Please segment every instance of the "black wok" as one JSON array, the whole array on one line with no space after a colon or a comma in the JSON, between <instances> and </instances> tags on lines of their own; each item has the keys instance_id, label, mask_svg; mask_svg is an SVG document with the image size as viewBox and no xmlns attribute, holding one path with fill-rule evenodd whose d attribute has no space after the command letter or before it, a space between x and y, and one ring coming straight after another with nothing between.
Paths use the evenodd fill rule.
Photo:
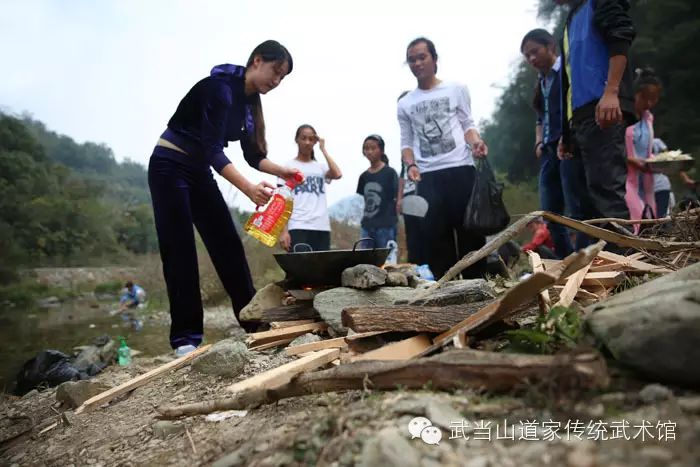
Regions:
<instances>
[{"instance_id":1,"label":"black wok","mask_svg":"<svg viewBox=\"0 0 700 467\"><path fill-rule=\"evenodd\" d=\"M382 267L391 249L389 248L357 249L357 245L361 242L369 239L362 239L354 244L353 250L309 251L274 254L276 261L287 275L287 279L296 283L300 286L333 286L341 284L341 273L347 268L360 264L369 264Z\"/></svg>"}]
</instances>

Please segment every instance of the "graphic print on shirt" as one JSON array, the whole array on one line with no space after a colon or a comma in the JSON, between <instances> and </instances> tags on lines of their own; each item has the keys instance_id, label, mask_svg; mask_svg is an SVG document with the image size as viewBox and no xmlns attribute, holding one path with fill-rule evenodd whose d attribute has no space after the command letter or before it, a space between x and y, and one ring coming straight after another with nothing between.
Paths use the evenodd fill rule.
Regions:
<instances>
[{"instance_id":1,"label":"graphic print on shirt","mask_svg":"<svg viewBox=\"0 0 700 467\"><path fill-rule=\"evenodd\" d=\"M364 187L364 198L365 202L364 213L365 218L372 218L378 214L380 210L381 202L382 186L376 182L367 182Z\"/></svg>"},{"instance_id":2,"label":"graphic print on shirt","mask_svg":"<svg viewBox=\"0 0 700 467\"><path fill-rule=\"evenodd\" d=\"M325 181L323 176L307 176L304 183L295 187L294 194L296 195L302 193L309 193L314 194L318 196L325 193L324 185Z\"/></svg>"},{"instance_id":3,"label":"graphic print on shirt","mask_svg":"<svg viewBox=\"0 0 700 467\"><path fill-rule=\"evenodd\" d=\"M412 106L411 113L416 123L417 132L419 139L421 156L428 157L449 153L454 150L457 145L451 130L450 121L450 101L449 97L441 97L437 99L419 102Z\"/></svg>"}]
</instances>

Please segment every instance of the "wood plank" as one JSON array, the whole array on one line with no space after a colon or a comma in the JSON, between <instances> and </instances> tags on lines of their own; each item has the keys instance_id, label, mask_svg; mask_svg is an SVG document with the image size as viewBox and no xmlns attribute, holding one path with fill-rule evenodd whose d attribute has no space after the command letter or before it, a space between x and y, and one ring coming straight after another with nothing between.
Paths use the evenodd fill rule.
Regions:
<instances>
[{"instance_id":1,"label":"wood plank","mask_svg":"<svg viewBox=\"0 0 700 467\"><path fill-rule=\"evenodd\" d=\"M383 334L383 332L372 331L374 332L359 333L349 336L323 340L322 341L296 345L286 348L285 351L288 356L300 355L319 350L329 348L347 349L349 340L351 342L364 338L374 336L379 334Z\"/></svg>"},{"instance_id":2,"label":"wood plank","mask_svg":"<svg viewBox=\"0 0 700 467\"><path fill-rule=\"evenodd\" d=\"M546 315L550 309L551 303L551 299L546 288L538 294L538 303L541 315ZM539 254L533 251L528 251L529 260L534 273L539 272L544 272L544 266L541 258Z\"/></svg>"},{"instance_id":3,"label":"wood plank","mask_svg":"<svg viewBox=\"0 0 700 467\"><path fill-rule=\"evenodd\" d=\"M637 252L625 257L629 260L640 260L647 256L643 253L641 252Z\"/></svg>"},{"instance_id":4,"label":"wood plank","mask_svg":"<svg viewBox=\"0 0 700 467\"><path fill-rule=\"evenodd\" d=\"M196 357L208 351L212 344L208 344L200 347L192 352L136 377L118 386L103 392L85 401L75 412L77 414L96 406L104 404L121 395L133 390L146 384L157 377L183 366Z\"/></svg>"},{"instance_id":5,"label":"wood plank","mask_svg":"<svg viewBox=\"0 0 700 467\"><path fill-rule=\"evenodd\" d=\"M346 307L341 314L342 325L347 327L357 332L382 331L407 332L429 332L438 333L443 332L466 318L485 306L488 300L460 305L450 305L442 307L432 306L410 305L368 306Z\"/></svg>"},{"instance_id":6,"label":"wood plank","mask_svg":"<svg viewBox=\"0 0 700 467\"><path fill-rule=\"evenodd\" d=\"M252 347L249 347L248 351L259 351L277 347L286 345L292 342L296 337L290 337L286 338L269 342Z\"/></svg>"},{"instance_id":7,"label":"wood plank","mask_svg":"<svg viewBox=\"0 0 700 467\"><path fill-rule=\"evenodd\" d=\"M627 257L610 252L603 251L599 253L599 257L618 263L637 271L644 272L649 272L663 274L672 272L670 269L641 261L637 259L631 259Z\"/></svg>"},{"instance_id":8,"label":"wood plank","mask_svg":"<svg viewBox=\"0 0 700 467\"><path fill-rule=\"evenodd\" d=\"M306 333L316 331L323 331L327 329L327 324L324 322L312 322L314 323L305 324L283 328L248 334L247 341L251 347L291 337L297 337Z\"/></svg>"},{"instance_id":9,"label":"wood plank","mask_svg":"<svg viewBox=\"0 0 700 467\"><path fill-rule=\"evenodd\" d=\"M588 272L583 279L582 284L584 286L597 286L612 287L618 285L626 279L626 274L620 270L616 272Z\"/></svg>"},{"instance_id":10,"label":"wood plank","mask_svg":"<svg viewBox=\"0 0 700 467\"><path fill-rule=\"evenodd\" d=\"M281 321L275 322L271 322L270 325L271 329L279 329L294 326L312 323L316 321L312 319L308 319L306 320Z\"/></svg>"},{"instance_id":11,"label":"wood plank","mask_svg":"<svg viewBox=\"0 0 700 467\"><path fill-rule=\"evenodd\" d=\"M317 342L314 342L287 347L285 351L288 356L295 356L306 352L310 352L324 349L335 348L340 349L347 348L347 344L344 337L340 337L338 338L328 339Z\"/></svg>"},{"instance_id":12,"label":"wood plank","mask_svg":"<svg viewBox=\"0 0 700 467\"><path fill-rule=\"evenodd\" d=\"M389 344L380 348L360 355L352 358L352 361L373 360L404 360L412 358L418 355L432 345L430 338L424 334L418 335L404 340Z\"/></svg>"},{"instance_id":13,"label":"wood plank","mask_svg":"<svg viewBox=\"0 0 700 467\"><path fill-rule=\"evenodd\" d=\"M567 279L566 284L560 294L559 299L555 306L562 306L567 307L571 305L577 295L579 289L592 264L590 263L582 269L578 271Z\"/></svg>"},{"instance_id":14,"label":"wood plank","mask_svg":"<svg viewBox=\"0 0 700 467\"><path fill-rule=\"evenodd\" d=\"M315 369L323 366L340 357L340 349L324 349L299 359L269 370L229 386L227 390L231 392L240 392L252 389L270 389L280 385L288 383L293 377L303 372Z\"/></svg>"}]
</instances>

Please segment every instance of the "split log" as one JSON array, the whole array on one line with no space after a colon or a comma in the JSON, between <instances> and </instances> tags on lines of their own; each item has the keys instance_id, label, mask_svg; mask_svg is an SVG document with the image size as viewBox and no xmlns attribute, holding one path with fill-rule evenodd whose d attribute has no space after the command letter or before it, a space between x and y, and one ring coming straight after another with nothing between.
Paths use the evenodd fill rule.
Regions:
<instances>
[{"instance_id":1,"label":"split log","mask_svg":"<svg viewBox=\"0 0 700 467\"><path fill-rule=\"evenodd\" d=\"M314 309L311 301L307 301L305 302L298 302L293 305L277 307L264 310L263 309L261 321L264 322L291 321L312 319L314 320L321 319L317 311Z\"/></svg>"},{"instance_id":2,"label":"split log","mask_svg":"<svg viewBox=\"0 0 700 467\"><path fill-rule=\"evenodd\" d=\"M378 331L417 332L429 332L438 333L443 332L470 316L482 308L488 303L484 301L461 305L453 305L442 307L429 307L409 305L377 306L362 306L345 308L342 312L342 325L358 332Z\"/></svg>"},{"instance_id":3,"label":"split log","mask_svg":"<svg viewBox=\"0 0 700 467\"><path fill-rule=\"evenodd\" d=\"M632 257L627 257L610 252L603 251L599 253L599 257L623 266L624 267L618 270L629 271L649 272L663 274L673 272L669 269L661 266L658 266L641 261Z\"/></svg>"},{"instance_id":4,"label":"split log","mask_svg":"<svg viewBox=\"0 0 700 467\"><path fill-rule=\"evenodd\" d=\"M147 372L132 379L116 387L112 388L85 401L75 412L77 414L96 406L104 404L119 396L144 385L153 379L165 373L183 366L196 357L208 351L211 345L205 345L186 355Z\"/></svg>"},{"instance_id":5,"label":"split log","mask_svg":"<svg viewBox=\"0 0 700 467\"><path fill-rule=\"evenodd\" d=\"M538 294L538 303L541 315L546 315L550 308L551 304L551 300L547 288ZM533 272L543 272L545 269L541 258L539 254L533 251L528 251L529 259Z\"/></svg>"},{"instance_id":6,"label":"split log","mask_svg":"<svg viewBox=\"0 0 700 467\"><path fill-rule=\"evenodd\" d=\"M562 291L560 292L559 299L555 306L562 306L567 307L571 305L578 293L579 289L582 284L584 279L590 268L592 263L589 264L569 277Z\"/></svg>"},{"instance_id":7,"label":"split log","mask_svg":"<svg viewBox=\"0 0 700 467\"><path fill-rule=\"evenodd\" d=\"M313 323L315 321L311 319L305 320L282 321L270 322L270 329L279 329L294 326Z\"/></svg>"},{"instance_id":8,"label":"split log","mask_svg":"<svg viewBox=\"0 0 700 467\"><path fill-rule=\"evenodd\" d=\"M348 345L348 340L352 337L354 341L365 337L375 336L384 332L368 332L366 333L361 333L350 336L321 340L323 341L314 342L287 347L285 351L288 356L293 356L324 349L332 348L347 349Z\"/></svg>"},{"instance_id":9,"label":"split log","mask_svg":"<svg viewBox=\"0 0 700 467\"><path fill-rule=\"evenodd\" d=\"M403 361L365 361L351 363L327 370L301 374L287 383L272 389L255 390L239 393L235 397L179 406L161 406L156 409L162 418L175 418L209 413L222 410L238 410L252 408L287 398L317 393L359 389L392 390L398 388L418 389L428 384L434 389L447 390L467 388L495 391L507 391L526 388L534 384L550 384L559 388L604 388L609 383L605 359L599 353L586 353L575 355L539 356L515 354L508 354L461 349L447 352L432 357Z\"/></svg>"}]
</instances>

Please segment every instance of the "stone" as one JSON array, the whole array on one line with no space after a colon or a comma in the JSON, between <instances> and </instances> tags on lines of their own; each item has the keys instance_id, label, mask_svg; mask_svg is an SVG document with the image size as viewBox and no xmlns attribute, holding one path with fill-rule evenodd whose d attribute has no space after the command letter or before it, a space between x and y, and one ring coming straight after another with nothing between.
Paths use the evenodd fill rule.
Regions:
<instances>
[{"instance_id":1,"label":"stone","mask_svg":"<svg viewBox=\"0 0 700 467\"><path fill-rule=\"evenodd\" d=\"M384 428L376 436L366 441L362 449L361 460L359 464L362 467L388 466L391 467L419 467L420 454L406 438L400 434L398 430L394 428Z\"/></svg>"},{"instance_id":2,"label":"stone","mask_svg":"<svg viewBox=\"0 0 700 467\"><path fill-rule=\"evenodd\" d=\"M307 333L292 340L289 346L301 345L321 341L321 337L315 334L311 333Z\"/></svg>"},{"instance_id":3,"label":"stone","mask_svg":"<svg viewBox=\"0 0 700 467\"><path fill-rule=\"evenodd\" d=\"M173 435L181 433L185 431L185 426L171 421L162 420L155 422L152 426L154 436L160 439L165 439Z\"/></svg>"},{"instance_id":4,"label":"stone","mask_svg":"<svg viewBox=\"0 0 700 467\"><path fill-rule=\"evenodd\" d=\"M405 304L427 306L439 306L456 305L496 299L496 296L486 280L482 279L469 279L467 280L461 280L451 281L424 297L416 299L410 299L403 301L397 301L396 304Z\"/></svg>"},{"instance_id":5,"label":"stone","mask_svg":"<svg viewBox=\"0 0 700 467\"><path fill-rule=\"evenodd\" d=\"M386 271L374 265L362 264L345 269L342 273L341 282L343 287L350 287L358 289L368 290L375 289L385 284L388 276Z\"/></svg>"},{"instance_id":6,"label":"stone","mask_svg":"<svg viewBox=\"0 0 700 467\"><path fill-rule=\"evenodd\" d=\"M674 456L672 451L659 446L646 446L641 448L639 452L640 456L646 459L655 461L659 465L668 465L672 461Z\"/></svg>"},{"instance_id":7,"label":"stone","mask_svg":"<svg viewBox=\"0 0 700 467\"><path fill-rule=\"evenodd\" d=\"M30 399L39 394L39 391L35 389L32 389L32 390L28 392L21 397L22 400L25 400Z\"/></svg>"},{"instance_id":8,"label":"stone","mask_svg":"<svg viewBox=\"0 0 700 467\"><path fill-rule=\"evenodd\" d=\"M109 341L103 345L100 349L99 355L102 362L109 364L113 363L116 359L117 355L117 344L115 340L109 338ZM132 348L131 356L136 356L134 351Z\"/></svg>"},{"instance_id":9,"label":"stone","mask_svg":"<svg viewBox=\"0 0 700 467\"><path fill-rule=\"evenodd\" d=\"M61 303L60 299L59 298L54 296L50 296L42 299L37 300L37 303L36 301L38 307L43 308L58 307Z\"/></svg>"},{"instance_id":10,"label":"stone","mask_svg":"<svg viewBox=\"0 0 700 467\"><path fill-rule=\"evenodd\" d=\"M426 411L426 417L435 425L449 431L456 422L458 424L465 418L457 411L448 403L437 401L432 401L427 404Z\"/></svg>"},{"instance_id":11,"label":"stone","mask_svg":"<svg viewBox=\"0 0 700 467\"><path fill-rule=\"evenodd\" d=\"M682 397L678 397L677 400L678 405L684 413L693 414L700 414L700 396L684 396Z\"/></svg>"},{"instance_id":12,"label":"stone","mask_svg":"<svg viewBox=\"0 0 700 467\"><path fill-rule=\"evenodd\" d=\"M247 459L253 452L253 447L251 443L249 443L242 446L235 451L225 455L213 463L211 467L235 467L240 466L247 465Z\"/></svg>"},{"instance_id":13,"label":"stone","mask_svg":"<svg viewBox=\"0 0 700 467\"><path fill-rule=\"evenodd\" d=\"M267 285L258 291L248 305L247 305L241 310L240 319L245 320L258 321L262 318L262 314L265 309L278 307L282 305L282 299L285 295L285 290L273 283Z\"/></svg>"},{"instance_id":14,"label":"stone","mask_svg":"<svg viewBox=\"0 0 700 467\"><path fill-rule=\"evenodd\" d=\"M65 382L58 386L56 392L56 400L73 408L77 408L87 400L107 390L111 389L111 386L98 382L85 380L79 381L71 381Z\"/></svg>"},{"instance_id":15,"label":"stone","mask_svg":"<svg viewBox=\"0 0 700 467\"><path fill-rule=\"evenodd\" d=\"M245 344L234 338L219 341L211 347L209 351L195 358L192 362L192 369L200 373L219 376L234 377L240 375L243 371L250 358L249 352Z\"/></svg>"},{"instance_id":16,"label":"stone","mask_svg":"<svg viewBox=\"0 0 700 467\"><path fill-rule=\"evenodd\" d=\"M408 286L408 279L406 275L402 273L398 272L388 272L386 280L386 286Z\"/></svg>"},{"instance_id":17,"label":"stone","mask_svg":"<svg viewBox=\"0 0 700 467\"><path fill-rule=\"evenodd\" d=\"M313 302L313 306L317 310L321 317L330 327L336 335L345 335L348 329L341 325L341 313L344 308L352 306L374 305L385 306L393 304L395 300L405 299L412 296L415 292L414 289L407 287L383 287L373 291L363 290L358 290L351 288L343 287L339 287L322 292L316 295Z\"/></svg>"},{"instance_id":18,"label":"stone","mask_svg":"<svg viewBox=\"0 0 700 467\"><path fill-rule=\"evenodd\" d=\"M80 371L86 371L94 365L98 365L102 363L101 356L101 349L94 345L89 345L84 348L76 358L72 365Z\"/></svg>"},{"instance_id":19,"label":"stone","mask_svg":"<svg viewBox=\"0 0 700 467\"><path fill-rule=\"evenodd\" d=\"M640 399L646 403L652 403L669 399L673 397L673 392L668 388L662 385L658 384L649 384L644 387L639 393Z\"/></svg>"},{"instance_id":20,"label":"stone","mask_svg":"<svg viewBox=\"0 0 700 467\"><path fill-rule=\"evenodd\" d=\"M489 467L490 463L488 458L485 456L476 456L478 457L473 457L467 461L464 465L466 467Z\"/></svg>"},{"instance_id":21,"label":"stone","mask_svg":"<svg viewBox=\"0 0 700 467\"><path fill-rule=\"evenodd\" d=\"M700 263L689 267L621 293L587 308L586 322L592 333L609 351L617 361L658 382L698 387L700 383L700 371L697 362L700 358L700 348L697 344L697 337L700 333L700 279L683 279L696 271L700 274Z\"/></svg>"},{"instance_id":22,"label":"stone","mask_svg":"<svg viewBox=\"0 0 700 467\"><path fill-rule=\"evenodd\" d=\"M587 448L587 446L581 446L573 449L566 455L567 463L568 467L594 467L597 465L596 461L596 457L592 450Z\"/></svg>"}]
</instances>

